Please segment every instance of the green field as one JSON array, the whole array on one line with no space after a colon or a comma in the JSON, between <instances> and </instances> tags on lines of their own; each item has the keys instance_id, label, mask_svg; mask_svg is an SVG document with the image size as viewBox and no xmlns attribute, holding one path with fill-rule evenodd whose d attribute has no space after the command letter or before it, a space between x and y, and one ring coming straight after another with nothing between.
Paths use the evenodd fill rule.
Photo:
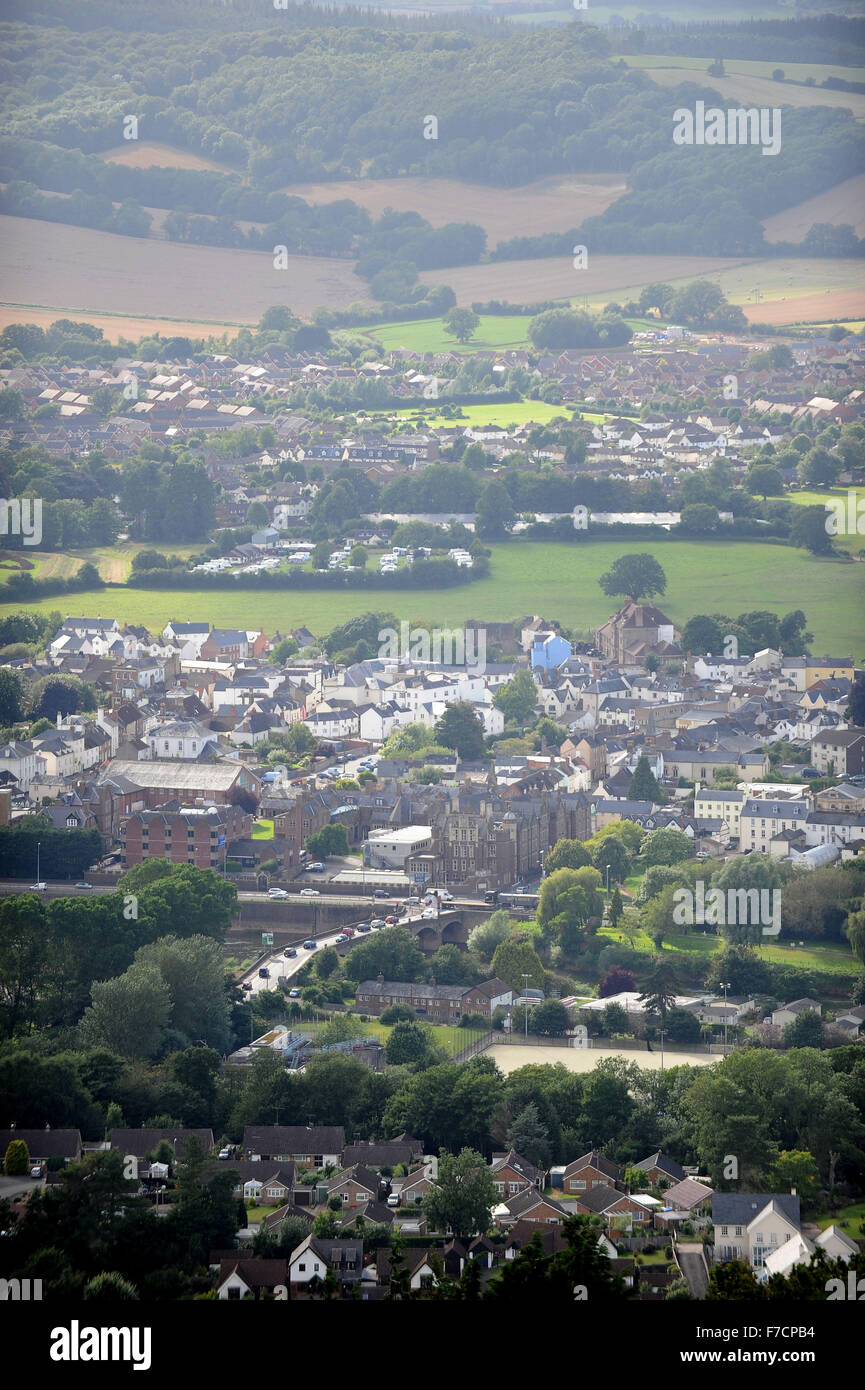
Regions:
<instances>
[{"instance_id":1,"label":"green field","mask_svg":"<svg viewBox=\"0 0 865 1390\"><path fill-rule=\"evenodd\" d=\"M861 1202L842 1208L833 1215L828 1215L817 1218L816 1224L823 1230L828 1226L833 1224L841 1228L851 1239L865 1240L865 1203Z\"/></svg>"},{"instance_id":2,"label":"green field","mask_svg":"<svg viewBox=\"0 0 865 1390\"><path fill-rule=\"evenodd\" d=\"M865 509L859 507L858 503L865 497L865 487L849 488L843 486L819 491L804 489L786 494L787 500L806 506L824 506L829 498L839 498L845 505L845 517L848 517L848 492L853 492L857 500L857 507L851 520L858 527L847 534L840 532L832 538L836 548L855 554L865 551Z\"/></svg>"},{"instance_id":3,"label":"green field","mask_svg":"<svg viewBox=\"0 0 865 1390\"><path fill-rule=\"evenodd\" d=\"M667 575L667 591L657 602L679 627L696 613L728 612L732 616L757 607L781 614L799 606L805 611L816 652L852 652L858 661L865 650L862 592L865 573L859 565L814 557L803 551L760 543L711 541L640 544L638 540L579 544L518 542L492 546L491 576L459 587L439 590L275 592L259 591L106 589L75 594L75 609L113 615L119 620L161 629L171 617L228 626L260 624L267 632L305 625L321 636L346 619L372 609L392 611L400 618L457 626L469 618L509 621L534 611L581 631L601 624L618 605L601 592L598 578L620 554L651 547ZM72 596L56 595L28 606L44 611L67 609ZM0 605L0 611L14 611L19 605Z\"/></svg>"},{"instance_id":4,"label":"green field","mask_svg":"<svg viewBox=\"0 0 865 1390\"><path fill-rule=\"evenodd\" d=\"M865 81L865 69L857 67L826 64L776 62L724 58L724 67L728 76L738 75L771 79L774 71L779 68L783 69L786 83L803 83L812 76L818 84L831 76L851 81ZM702 58L672 55L629 54L619 55L628 66L646 69L674 67L704 72L714 60L712 56ZM779 93L783 93L785 83L780 81L777 85ZM728 21L730 16L726 5L724 17Z\"/></svg>"},{"instance_id":5,"label":"green field","mask_svg":"<svg viewBox=\"0 0 865 1390\"><path fill-rule=\"evenodd\" d=\"M441 318L377 325L354 331L366 334L388 351L400 348L421 353L440 353L451 351L470 353L478 350L528 347L527 331L531 315L480 315L480 323L468 344L460 344L453 335L446 332Z\"/></svg>"}]
</instances>

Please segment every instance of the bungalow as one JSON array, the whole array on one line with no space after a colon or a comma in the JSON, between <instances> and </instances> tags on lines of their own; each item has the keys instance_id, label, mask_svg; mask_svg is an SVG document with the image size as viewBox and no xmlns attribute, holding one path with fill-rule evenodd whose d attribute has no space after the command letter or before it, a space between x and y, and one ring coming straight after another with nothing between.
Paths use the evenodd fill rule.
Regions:
<instances>
[{"instance_id":1,"label":"bungalow","mask_svg":"<svg viewBox=\"0 0 865 1390\"><path fill-rule=\"evenodd\" d=\"M171 1144L178 1156L182 1156L184 1146L190 1139L197 1139L207 1154L211 1153L214 1147L213 1130L201 1128L142 1128L111 1129L109 1137L110 1149L120 1151L125 1155L143 1159L164 1140Z\"/></svg>"},{"instance_id":2,"label":"bungalow","mask_svg":"<svg viewBox=\"0 0 865 1390\"><path fill-rule=\"evenodd\" d=\"M514 1196L530 1188L542 1189L543 1172L518 1154L512 1147L507 1153L493 1153L490 1167L490 1171L497 1190L502 1197Z\"/></svg>"},{"instance_id":3,"label":"bungalow","mask_svg":"<svg viewBox=\"0 0 865 1390\"><path fill-rule=\"evenodd\" d=\"M270 1206L280 1206L293 1201L296 1184L296 1168L293 1162L275 1164L242 1160L228 1166L235 1179L234 1194L246 1202L252 1199L257 1205Z\"/></svg>"},{"instance_id":4,"label":"bungalow","mask_svg":"<svg viewBox=\"0 0 865 1390\"><path fill-rule=\"evenodd\" d=\"M709 1186L691 1178L686 1178L667 1189L664 1194L665 1206L675 1211L701 1214L709 1208L713 1195L713 1191Z\"/></svg>"},{"instance_id":5,"label":"bungalow","mask_svg":"<svg viewBox=\"0 0 865 1390\"><path fill-rule=\"evenodd\" d=\"M221 1300L238 1300L249 1297L257 1299L264 1293L273 1295L275 1290L286 1288L287 1263L284 1259L244 1259L229 1257L220 1259L219 1281L217 1287L217 1297Z\"/></svg>"},{"instance_id":6,"label":"bungalow","mask_svg":"<svg viewBox=\"0 0 865 1390\"><path fill-rule=\"evenodd\" d=\"M615 1188L621 1180L623 1170L616 1164L594 1150L568 1164L564 1170L562 1187L564 1192L570 1194L581 1194L598 1187L605 1186Z\"/></svg>"},{"instance_id":7,"label":"bungalow","mask_svg":"<svg viewBox=\"0 0 865 1390\"><path fill-rule=\"evenodd\" d=\"M408 1165L423 1155L423 1142L404 1134L393 1140L379 1143L371 1140L366 1143L360 1143L346 1147L342 1158L347 1166L359 1164L372 1169L388 1167L393 1168L401 1164Z\"/></svg>"},{"instance_id":8,"label":"bungalow","mask_svg":"<svg viewBox=\"0 0 865 1390\"><path fill-rule=\"evenodd\" d=\"M674 1183L681 1183L686 1177L685 1169L660 1151L653 1154L632 1166L645 1173L653 1185L668 1185Z\"/></svg>"},{"instance_id":9,"label":"bungalow","mask_svg":"<svg viewBox=\"0 0 865 1390\"><path fill-rule=\"evenodd\" d=\"M345 1140L344 1127L291 1127L274 1125L270 1126L248 1126L244 1127L243 1146L244 1156L254 1161L292 1161L319 1169L329 1164L340 1167Z\"/></svg>"},{"instance_id":10,"label":"bungalow","mask_svg":"<svg viewBox=\"0 0 865 1390\"><path fill-rule=\"evenodd\" d=\"M432 1259L441 1264L442 1258L441 1253L421 1248L407 1250L402 1257L396 1270L400 1277L408 1276L409 1288L414 1292L434 1287L438 1282ZM394 1273L391 1263L391 1251L381 1249L376 1251L375 1275L378 1281L384 1285L389 1285Z\"/></svg>"},{"instance_id":11,"label":"bungalow","mask_svg":"<svg viewBox=\"0 0 865 1390\"><path fill-rule=\"evenodd\" d=\"M803 1013L812 1011L819 1015L821 1014L821 1002L805 997L794 1001L773 1011L771 1021L774 1026L783 1027L793 1022Z\"/></svg>"},{"instance_id":12,"label":"bungalow","mask_svg":"<svg viewBox=\"0 0 865 1390\"><path fill-rule=\"evenodd\" d=\"M378 1174L374 1173L360 1163L356 1163L338 1174L319 1187L319 1199L325 1201L334 1196L338 1196L346 1207L365 1206L378 1200L381 1195L382 1182Z\"/></svg>"},{"instance_id":13,"label":"bungalow","mask_svg":"<svg viewBox=\"0 0 865 1390\"><path fill-rule=\"evenodd\" d=\"M398 1191L399 1205L408 1207L420 1205L430 1189L434 1175L433 1165L427 1164L406 1178L401 1184Z\"/></svg>"},{"instance_id":14,"label":"bungalow","mask_svg":"<svg viewBox=\"0 0 865 1390\"><path fill-rule=\"evenodd\" d=\"M600 1215L610 1230L630 1230L636 1228L643 1229L650 1223L651 1211L635 1196L602 1185L598 1185L577 1198L574 1204L575 1209L579 1214Z\"/></svg>"},{"instance_id":15,"label":"bungalow","mask_svg":"<svg viewBox=\"0 0 865 1390\"><path fill-rule=\"evenodd\" d=\"M14 1127L0 1130L0 1154L5 1154L9 1144L16 1140L26 1143L30 1164L46 1163L51 1159L61 1158L68 1162L80 1159L82 1152L82 1141L80 1131L76 1129L53 1128L46 1126L42 1129L22 1129Z\"/></svg>"},{"instance_id":16,"label":"bungalow","mask_svg":"<svg viewBox=\"0 0 865 1390\"><path fill-rule=\"evenodd\" d=\"M522 1221L547 1225L560 1225L569 1214L568 1210L555 1200L545 1197L534 1188L529 1187L515 1196L509 1198L493 1210L492 1215L501 1226L510 1226Z\"/></svg>"}]
</instances>

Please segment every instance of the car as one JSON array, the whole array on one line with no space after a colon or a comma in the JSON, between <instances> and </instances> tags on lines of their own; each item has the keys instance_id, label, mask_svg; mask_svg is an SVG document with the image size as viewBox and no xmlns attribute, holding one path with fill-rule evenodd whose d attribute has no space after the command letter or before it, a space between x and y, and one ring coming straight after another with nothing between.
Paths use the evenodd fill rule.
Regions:
<instances>
[{"instance_id":1,"label":"car","mask_svg":"<svg viewBox=\"0 0 865 1390\"><path fill-rule=\"evenodd\" d=\"M397 916L391 914L384 919L387 926L394 925L398 922Z\"/></svg>"},{"instance_id":2,"label":"car","mask_svg":"<svg viewBox=\"0 0 865 1390\"><path fill-rule=\"evenodd\" d=\"M308 851L304 849L299 852L299 860L305 860L308 856Z\"/></svg>"},{"instance_id":3,"label":"car","mask_svg":"<svg viewBox=\"0 0 865 1390\"><path fill-rule=\"evenodd\" d=\"M314 939L310 939L302 942L303 949L308 950L313 950L317 949L317 943Z\"/></svg>"},{"instance_id":4,"label":"car","mask_svg":"<svg viewBox=\"0 0 865 1390\"><path fill-rule=\"evenodd\" d=\"M439 890L439 896L442 901L450 902L454 901L454 895L447 890Z\"/></svg>"},{"instance_id":5,"label":"car","mask_svg":"<svg viewBox=\"0 0 865 1390\"><path fill-rule=\"evenodd\" d=\"M372 896L376 899L386 899L390 896L386 890L381 888L374 889L374 891Z\"/></svg>"},{"instance_id":6,"label":"car","mask_svg":"<svg viewBox=\"0 0 865 1390\"><path fill-rule=\"evenodd\" d=\"M347 927L343 929L342 934L348 939L352 939L355 934L355 929Z\"/></svg>"},{"instance_id":7,"label":"car","mask_svg":"<svg viewBox=\"0 0 865 1390\"><path fill-rule=\"evenodd\" d=\"M217 1157L221 1160L228 1160L231 1156L231 1149L228 1147L223 1147L219 1152Z\"/></svg>"},{"instance_id":8,"label":"car","mask_svg":"<svg viewBox=\"0 0 865 1390\"><path fill-rule=\"evenodd\" d=\"M29 891L45 892L47 888L47 883L44 881L39 881L29 886Z\"/></svg>"},{"instance_id":9,"label":"car","mask_svg":"<svg viewBox=\"0 0 865 1390\"><path fill-rule=\"evenodd\" d=\"M334 939L334 944L341 944L351 939L344 932L340 932Z\"/></svg>"},{"instance_id":10,"label":"car","mask_svg":"<svg viewBox=\"0 0 865 1390\"><path fill-rule=\"evenodd\" d=\"M41 1179L43 1175L42 1165L32 1165L29 1171L30 1177L33 1178Z\"/></svg>"},{"instance_id":11,"label":"car","mask_svg":"<svg viewBox=\"0 0 865 1390\"><path fill-rule=\"evenodd\" d=\"M287 958L295 958L297 954L296 948L292 947L287 947L283 952L283 956Z\"/></svg>"},{"instance_id":12,"label":"car","mask_svg":"<svg viewBox=\"0 0 865 1390\"><path fill-rule=\"evenodd\" d=\"M411 907L420 906L421 902L420 898L415 896L411 896L405 900L405 907Z\"/></svg>"},{"instance_id":13,"label":"car","mask_svg":"<svg viewBox=\"0 0 865 1390\"><path fill-rule=\"evenodd\" d=\"M305 871L310 872L324 872L324 863L319 861L314 861L305 866Z\"/></svg>"},{"instance_id":14,"label":"car","mask_svg":"<svg viewBox=\"0 0 865 1390\"><path fill-rule=\"evenodd\" d=\"M299 998L301 994L300 989L295 987L289 991L289 998Z\"/></svg>"},{"instance_id":15,"label":"car","mask_svg":"<svg viewBox=\"0 0 865 1390\"><path fill-rule=\"evenodd\" d=\"M309 897L321 895L319 891L313 888L307 888L302 889L300 892L300 896Z\"/></svg>"},{"instance_id":16,"label":"car","mask_svg":"<svg viewBox=\"0 0 865 1390\"><path fill-rule=\"evenodd\" d=\"M268 896L273 899L286 899L289 895L286 890L278 888L272 888L268 890Z\"/></svg>"},{"instance_id":17,"label":"car","mask_svg":"<svg viewBox=\"0 0 865 1390\"><path fill-rule=\"evenodd\" d=\"M370 924L372 928L377 929L383 928L386 924L385 919L379 918L373 918Z\"/></svg>"},{"instance_id":18,"label":"car","mask_svg":"<svg viewBox=\"0 0 865 1390\"><path fill-rule=\"evenodd\" d=\"M251 991L253 987L251 982L244 982L240 988L244 991Z\"/></svg>"},{"instance_id":19,"label":"car","mask_svg":"<svg viewBox=\"0 0 865 1390\"><path fill-rule=\"evenodd\" d=\"M431 906L423 910L421 915L422 919L433 919L437 917L437 910Z\"/></svg>"},{"instance_id":20,"label":"car","mask_svg":"<svg viewBox=\"0 0 865 1390\"><path fill-rule=\"evenodd\" d=\"M709 857L708 852L702 851L696 854L695 858L698 860L704 860Z\"/></svg>"},{"instance_id":21,"label":"car","mask_svg":"<svg viewBox=\"0 0 865 1390\"><path fill-rule=\"evenodd\" d=\"M372 924L368 922L358 924L356 929L358 933L365 934L370 932L372 928Z\"/></svg>"},{"instance_id":22,"label":"car","mask_svg":"<svg viewBox=\"0 0 865 1390\"><path fill-rule=\"evenodd\" d=\"M270 973L268 967L261 967L258 971L259 978L270 978Z\"/></svg>"},{"instance_id":23,"label":"car","mask_svg":"<svg viewBox=\"0 0 865 1390\"><path fill-rule=\"evenodd\" d=\"M395 1193L391 1193L387 1198L387 1206L390 1208L395 1208L399 1206L399 1195Z\"/></svg>"},{"instance_id":24,"label":"car","mask_svg":"<svg viewBox=\"0 0 865 1390\"><path fill-rule=\"evenodd\" d=\"M88 882L82 880L75 883L73 887L77 890L93 890L93 885Z\"/></svg>"}]
</instances>

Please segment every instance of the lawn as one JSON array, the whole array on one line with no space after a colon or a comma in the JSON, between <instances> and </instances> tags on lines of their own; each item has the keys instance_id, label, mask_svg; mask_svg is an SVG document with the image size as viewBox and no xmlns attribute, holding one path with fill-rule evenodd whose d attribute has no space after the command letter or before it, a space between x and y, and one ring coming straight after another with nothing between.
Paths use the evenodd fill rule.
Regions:
<instances>
[{"instance_id":1,"label":"lawn","mask_svg":"<svg viewBox=\"0 0 865 1390\"><path fill-rule=\"evenodd\" d=\"M833 1215L820 1216L816 1223L821 1230L832 1224L839 1226L851 1239L865 1240L865 1202L860 1202L843 1208Z\"/></svg>"},{"instance_id":2,"label":"lawn","mask_svg":"<svg viewBox=\"0 0 865 1390\"><path fill-rule=\"evenodd\" d=\"M435 1045L443 1049L448 1056L452 1056L454 1049L454 1036L456 1039L456 1051L460 1051L482 1036L486 1030L476 1030L440 1024L425 1024L427 1031L431 1034ZM393 1025L385 1025L375 1018L368 1018L365 1023L352 1014L362 1031L364 1037L374 1037L386 1045L392 1031ZM314 1022L299 1020L294 1026L298 1032L307 1032L313 1035L326 1025L326 1021Z\"/></svg>"},{"instance_id":3,"label":"lawn","mask_svg":"<svg viewBox=\"0 0 865 1390\"><path fill-rule=\"evenodd\" d=\"M274 824L272 818L262 818L254 823L252 833L252 840L265 840L272 839L274 835Z\"/></svg>"},{"instance_id":4,"label":"lawn","mask_svg":"<svg viewBox=\"0 0 865 1390\"><path fill-rule=\"evenodd\" d=\"M270 591L104 589L76 594L75 605L80 611L94 611L159 630L180 612L186 620L210 620L216 625L247 627L253 621L269 631L305 625L320 636L347 619L373 609L393 611L398 618L454 626L479 616L493 621L517 620L530 609L581 631L603 623L618 604L602 593L598 580L620 554L651 548L665 570L668 590L657 602L679 627L695 614L725 610L732 616L757 607L780 614L801 607L814 634L813 651L852 652L858 658L865 646L861 603L863 572L858 565L814 557L803 551L746 541L641 542L591 541L579 544L518 541L492 546L491 576L457 587L437 590L361 591ZM26 605L41 612L64 607L66 596L54 596ZM0 606L0 613L18 610L18 603Z\"/></svg>"}]
</instances>

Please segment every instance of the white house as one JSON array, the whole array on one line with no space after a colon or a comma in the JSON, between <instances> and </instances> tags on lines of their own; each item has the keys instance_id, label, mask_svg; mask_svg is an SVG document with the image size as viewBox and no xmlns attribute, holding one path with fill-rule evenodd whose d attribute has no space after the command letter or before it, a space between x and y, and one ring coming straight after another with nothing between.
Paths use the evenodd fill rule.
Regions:
<instances>
[{"instance_id":1,"label":"white house","mask_svg":"<svg viewBox=\"0 0 865 1390\"><path fill-rule=\"evenodd\" d=\"M767 1257L794 1237L800 1234L800 1198L795 1194L715 1193L712 1199L712 1217L715 1239L715 1254L718 1261L742 1260L756 1271L763 1269Z\"/></svg>"},{"instance_id":2,"label":"white house","mask_svg":"<svg viewBox=\"0 0 865 1390\"><path fill-rule=\"evenodd\" d=\"M215 753L218 745L218 737L202 725L193 720L176 720L154 726L145 733L145 740L149 745L152 758L196 759L202 755L202 751L209 746Z\"/></svg>"},{"instance_id":3,"label":"white house","mask_svg":"<svg viewBox=\"0 0 865 1390\"><path fill-rule=\"evenodd\" d=\"M18 791L25 793L29 790L30 784L37 772L37 756L33 744L26 741L13 740L0 746L0 774L5 772L16 779Z\"/></svg>"}]
</instances>

